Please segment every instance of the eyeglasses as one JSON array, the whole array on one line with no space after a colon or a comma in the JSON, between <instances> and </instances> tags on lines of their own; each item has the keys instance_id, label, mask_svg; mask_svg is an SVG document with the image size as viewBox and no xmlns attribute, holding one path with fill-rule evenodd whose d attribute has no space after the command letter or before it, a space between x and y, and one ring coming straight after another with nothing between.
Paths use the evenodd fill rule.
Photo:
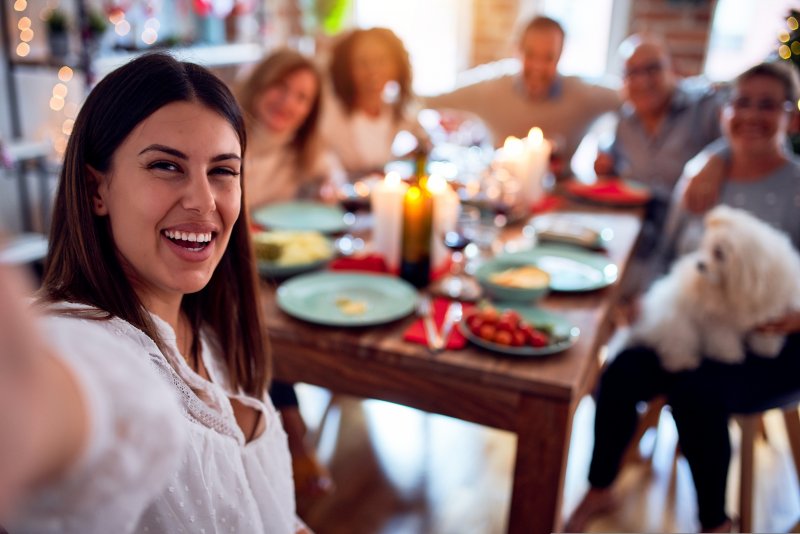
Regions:
<instances>
[{"instance_id":1,"label":"eyeglasses","mask_svg":"<svg viewBox=\"0 0 800 534\"><path fill-rule=\"evenodd\" d=\"M787 101L780 101L768 99L753 100L748 97L737 97L728 103L728 105L737 111L754 110L767 113L774 113L778 111L792 111L793 107L791 102Z\"/></svg>"},{"instance_id":2,"label":"eyeglasses","mask_svg":"<svg viewBox=\"0 0 800 534\"><path fill-rule=\"evenodd\" d=\"M653 62L641 66L626 68L623 74L624 78L628 79L639 76L646 77L652 77L661 73L664 68L663 62Z\"/></svg>"}]
</instances>

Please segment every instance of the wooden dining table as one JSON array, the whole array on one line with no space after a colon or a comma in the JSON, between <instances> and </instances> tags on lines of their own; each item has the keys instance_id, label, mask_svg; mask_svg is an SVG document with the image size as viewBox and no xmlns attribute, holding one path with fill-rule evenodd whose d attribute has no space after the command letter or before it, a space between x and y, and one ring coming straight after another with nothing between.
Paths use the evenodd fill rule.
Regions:
<instances>
[{"instance_id":1,"label":"wooden dining table","mask_svg":"<svg viewBox=\"0 0 800 534\"><path fill-rule=\"evenodd\" d=\"M539 303L542 308L561 314L581 330L577 342L564 352L540 358L522 358L500 355L470 344L460 350L448 350L434 355L423 345L403 340L403 334L417 318L410 316L384 325L354 328L320 326L292 318L280 310L276 302L275 283L264 281L262 297L274 358L274 377L282 381L308 383L326 388L334 392L387 401L516 433L517 441L510 509L506 530L512 533L535 533L558 532L561 526L561 504L573 416L579 401L593 386L600 372L599 352L611 333L611 317L619 286L641 228L642 212L638 209L581 208L576 216L593 227L610 229L614 236L606 245L606 254L619 268L618 281L607 287L586 293L552 293ZM521 228L506 229L506 237L513 237Z\"/></svg>"}]
</instances>

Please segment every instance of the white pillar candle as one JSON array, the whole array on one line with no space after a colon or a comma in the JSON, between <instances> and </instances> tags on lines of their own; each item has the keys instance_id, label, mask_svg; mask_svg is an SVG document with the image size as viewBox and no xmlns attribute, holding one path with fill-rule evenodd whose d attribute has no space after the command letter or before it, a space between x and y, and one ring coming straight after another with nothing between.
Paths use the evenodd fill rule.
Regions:
<instances>
[{"instance_id":1,"label":"white pillar candle","mask_svg":"<svg viewBox=\"0 0 800 534\"><path fill-rule=\"evenodd\" d=\"M524 142L527 159L526 169L526 173L523 178L523 195L528 205L534 204L540 201L544 194L543 182L549 167L549 162L551 147L549 141L545 140L541 128L535 127L530 130L528 135Z\"/></svg>"},{"instance_id":2,"label":"white pillar candle","mask_svg":"<svg viewBox=\"0 0 800 534\"><path fill-rule=\"evenodd\" d=\"M428 178L428 190L434 195L433 222L433 230L431 252L431 268L434 273L440 271L445 265L449 257L449 250L445 247L443 240L445 233L455 229L460 203L458 195L441 175L433 174Z\"/></svg>"},{"instance_id":3,"label":"white pillar candle","mask_svg":"<svg viewBox=\"0 0 800 534\"><path fill-rule=\"evenodd\" d=\"M385 176L384 180L375 185L371 193L371 208L374 222L373 237L373 250L383 256L390 271L394 272L399 270L402 232L403 201L408 185L402 182L400 175L395 172L390 172Z\"/></svg>"},{"instance_id":4,"label":"white pillar candle","mask_svg":"<svg viewBox=\"0 0 800 534\"><path fill-rule=\"evenodd\" d=\"M527 169L528 157L524 141L513 136L510 136L505 139L503 147L497 151L495 159L499 167L504 169L513 177L518 180L524 180L527 175Z\"/></svg>"}]
</instances>

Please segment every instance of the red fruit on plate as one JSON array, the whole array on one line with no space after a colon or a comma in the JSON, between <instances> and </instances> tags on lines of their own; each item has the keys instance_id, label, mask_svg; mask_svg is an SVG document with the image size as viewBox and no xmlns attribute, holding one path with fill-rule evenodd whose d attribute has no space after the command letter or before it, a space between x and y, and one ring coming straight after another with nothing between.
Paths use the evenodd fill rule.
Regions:
<instances>
[{"instance_id":1,"label":"red fruit on plate","mask_svg":"<svg viewBox=\"0 0 800 534\"><path fill-rule=\"evenodd\" d=\"M493 341L498 344L503 345L512 345L512 333L508 331L503 330L496 332Z\"/></svg>"},{"instance_id":2,"label":"red fruit on plate","mask_svg":"<svg viewBox=\"0 0 800 534\"><path fill-rule=\"evenodd\" d=\"M502 331L510 333L514 332L516 329L516 324L512 323L508 318L501 315L495 325L498 331Z\"/></svg>"},{"instance_id":3,"label":"red fruit on plate","mask_svg":"<svg viewBox=\"0 0 800 534\"><path fill-rule=\"evenodd\" d=\"M472 332L478 335L481 327L486 323L479 313L474 313L467 318L467 325Z\"/></svg>"},{"instance_id":4,"label":"red fruit on plate","mask_svg":"<svg viewBox=\"0 0 800 534\"><path fill-rule=\"evenodd\" d=\"M512 331L517 329L521 319L519 314L516 310L509 309L502 312L499 317L498 322L502 322L506 323L510 325Z\"/></svg>"},{"instance_id":5,"label":"red fruit on plate","mask_svg":"<svg viewBox=\"0 0 800 534\"><path fill-rule=\"evenodd\" d=\"M530 345L537 348L544 347L549 344L549 338L547 334L536 329L533 327L528 335L528 340Z\"/></svg>"},{"instance_id":6,"label":"red fruit on plate","mask_svg":"<svg viewBox=\"0 0 800 534\"><path fill-rule=\"evenodd\" d=\"M480 314L484 321L488 323L493 323L497 321L499 317L499 313L495 308L491 306L487 306L480 311Z\"/></svg>"},{"instance_id":7,"label":"red fruit on plate","mask_svg":"<svg viewBox=\"0 0 800 534\"><path fill-rule=\"evenodd\" d=\"M524 346L527 340L527 337L523 331L518 329L512 332L512 341L511 345L517 347Z\"/></svg>"},{"instance_id":8,"label":"red fruit on plate","mask_svg":"<svg viewBox=\"0 0 800 534\"><path fill-rule=\"evenodd\" d=\"M482 338L488 341L493 341L496 333L496 329L494 325L490 324L483 324L480 329L477 335Z\"/></svg>"}]
</instances>

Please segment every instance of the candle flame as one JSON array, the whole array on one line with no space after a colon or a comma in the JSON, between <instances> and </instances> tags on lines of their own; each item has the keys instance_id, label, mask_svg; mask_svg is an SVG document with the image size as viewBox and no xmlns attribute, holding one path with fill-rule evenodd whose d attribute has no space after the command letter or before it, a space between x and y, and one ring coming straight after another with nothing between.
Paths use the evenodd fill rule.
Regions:
<instances>
[{"instance_id":1,"label":"candle flame","mask_svg":"<svg viewBox=\"0 0 800 534\"><path fill-rule=\"evenodd\" d=\"M503 151L505 155L511 155L511 156L520 154L523 152L524 148L522 140L513 136L506 137L503 147Z\"/></svg>"},{"instance_id":2,"label":"candle flame","mask_svg":"<svg viewBox=\"0 0 800 534\"><path fill-rule=\"evenodd\" d=\"M385 185L391 187L395 187L399 186L402 180L400 174L395 171L391 171L385 175L384 181Z\"/></svg>"},{"instance_id":3,"label":"candle flame","mask_svg":"<svg viewBox=\"0 0 800 534\"><path fill-rule=\"evenodd\" d=\"M427 186L428 190L432 193L436 195L443 193L447 187L447 183L443 176L438 174L432 174L428 179Z\"/></svg>"},{"instance_id":4,"label":"candle flame","mask_svg":"<svg viewBox=\"0 0 800 534\"><path fill-rule=\"evenodd\" d=\"M544 138L542 130L538 127L534 127L530 129L527 137L528 143L537 146L543 143Z\"/></svg>"}]
</instances>

